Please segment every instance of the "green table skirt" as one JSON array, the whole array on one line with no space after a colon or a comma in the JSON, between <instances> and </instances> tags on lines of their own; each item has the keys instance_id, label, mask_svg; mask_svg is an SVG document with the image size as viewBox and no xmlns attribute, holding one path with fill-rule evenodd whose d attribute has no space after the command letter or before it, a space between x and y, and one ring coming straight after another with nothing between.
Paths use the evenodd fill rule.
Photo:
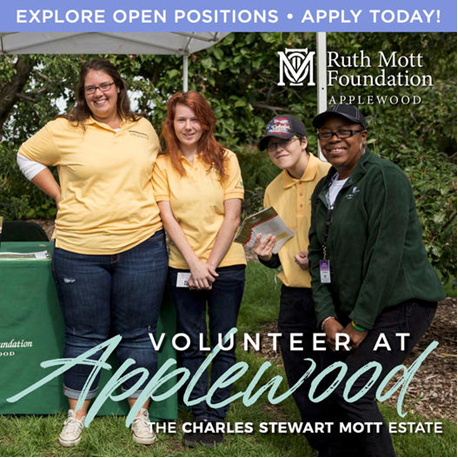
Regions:
<instances>
[{"instance_id":1,"label":"green table skirt","mask_svg":"<svg viewBox=\"0 0 458 458\"><path fill-rule=\"evenodd\" d=\"M40 380L57 369L57 366L44 369L39 364L44 361L61 358L64 338L64 325L50 268L51 260L0 260L0 414L51 414L68 408L68 403L62 392L63 381L61 376L50 381L46 384L17 401L12 403L7 400ZM176 328L176 316L170 296L167 292L163 303L157 331L157 336L164 332L168 336L174 336ZM150 407L150 417L156 420L171 420L177 418L177 395L160 402L151 402ZM0 251L29 252L46 250L51 254L54 245L50 242L3 242ZM97 414L102 415L116 414L125 415L128 411L127 401L114 402L108 399ZM164 343L158 355L159 368L168 358L176 358L175 352L170 343L170 339L164 339ZM113 370L103 370L99 388L99 392L117 368L114 355L107 361L113 366ZM169 390L176 383L172 378L160 391Z\"/></svg>"}]
</instances>

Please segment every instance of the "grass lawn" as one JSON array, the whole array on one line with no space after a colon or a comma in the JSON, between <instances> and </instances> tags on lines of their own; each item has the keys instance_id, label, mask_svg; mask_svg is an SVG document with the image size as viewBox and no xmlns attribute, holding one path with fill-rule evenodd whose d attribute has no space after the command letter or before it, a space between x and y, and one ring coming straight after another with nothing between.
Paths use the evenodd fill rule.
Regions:
<instances>
[{"instance_id":1,"label":"grass lawn","mask_svg":"<svg viewBox=\"0 0 458 458\"><path fill-rule=\"evenodd\" d=\"M176 434L159 433L157 442L151 447L134 445L130 437L130 432L125 426L125 417L97 417L85 432L79 446L67 449L60 447L56 439L65 418L65 413L49 416L24 415L18 416L8 415L0 416L0 456L209 456L314 456L314 453L303 436L295 434L262 434L257 431L260 422L301 421L291 396L278 405L268 403L265 392L253 405L246 407L240 399L232 403L227 420L232 423L241 422L252 423L254 432L249 434L227 434L223 445L211 450L203 448L187 449L181 445L181 424L191 419L190 412L180 412ZM239 323L239 332L254 333L277 318L280 285L275 279L275 273L257 263L249 262L246 287ZM436 419L443 422L444 433L440 434L394 434L393 439L398 456L456 456L456 424L445 420ZM265 360L251 352L238 348L238 360L247 362L250 370L235 384L234 392L243 392ZM382 412L388 422L425 422L424 418L411 415L401 419L394 408L382 404ZM275 376L285 377L281 366L272 365L261 381L258 387ZM281 387L287 388L285 380Z\"/></svg>"}]
</instances>

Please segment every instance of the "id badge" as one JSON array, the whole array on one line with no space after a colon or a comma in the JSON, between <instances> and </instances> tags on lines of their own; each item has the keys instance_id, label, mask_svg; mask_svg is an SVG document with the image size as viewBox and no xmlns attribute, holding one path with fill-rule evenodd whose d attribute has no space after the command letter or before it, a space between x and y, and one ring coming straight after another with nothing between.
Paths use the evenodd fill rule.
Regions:
<instances>
[{"instance_id":1,"label":"id badge","mask_svg":"<svg viewBox=\"0 0 458 458\"><path fill-rule=\"evenodd\" d=\"M191 275L191 273L189 272L179 272L177 276L177 278L176 287L181 288L187 288L188 286L188 281Z\"/></svg>"},{"instance_id":2,"label":"id badge","mask_svg":"<svg viewBox=\"0 0 458 458\"><path fill-rule=\"evenodd\" d=\"M329 260L320 260L319 262L321 283L327 283L327 284L331 283L330 263Z\"/></svg>"}]
</instances>

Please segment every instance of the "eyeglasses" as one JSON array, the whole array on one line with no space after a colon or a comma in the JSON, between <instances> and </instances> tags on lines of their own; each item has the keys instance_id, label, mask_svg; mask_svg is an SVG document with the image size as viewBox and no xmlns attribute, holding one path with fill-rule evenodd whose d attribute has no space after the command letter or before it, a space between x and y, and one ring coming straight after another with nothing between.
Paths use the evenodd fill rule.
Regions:
<instances>
[{"instance_id":1,"label":"eyeglasses","mask_svg":"<svg viewBox=\"0 0 458 458\"><path fill-rule=\"evenodd\" d=\"M87 86L83 89L85 89L85 93L91 95L89 94L94 94L98 88L101 92L105 92L109 91L112 85L116 83L112 82L110 83L103 83L97 86Z\"/></svg>"},{"instance_id":2,"label":"eyeglasses","mask_svg":"<svg viewBox=\"0 0 458 458\"><path fill-rule=\"evenodd\" d=\"M294 136L288 140L282 140L274 142L270 142L267 146L268 151L271 152L275 152L279 148L284 149L290 144L294 141L299 139L299 137L295 136Z\"/></svg>"},{"instance_id":3,"label":"eyeglasses","mask_svg":"<svg viewBox=\"0 0 458 458\"><path fill-rule=\"evenodd\" d=\"M319 132L317 133L317 137L321 140L330 140L334 135L339 139L344 139L349 138L353 136L357 133L363 132L366 129L354 130L341 129L335 132L331 131L325 131Z\"/></svg>"}]
</instances>

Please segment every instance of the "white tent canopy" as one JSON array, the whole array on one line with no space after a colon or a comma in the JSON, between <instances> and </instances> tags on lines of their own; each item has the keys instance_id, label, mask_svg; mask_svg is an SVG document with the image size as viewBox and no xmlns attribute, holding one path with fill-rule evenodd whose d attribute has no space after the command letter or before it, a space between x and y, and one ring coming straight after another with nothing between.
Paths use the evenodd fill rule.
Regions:
<instances>
[{"instance_id":1,"label":"white tent canopy","mask_svg":"<svg viewBox=\"0 0 458 458\"><path fill-rule=\"evenodd\" d=\"M187 75L188 55L210 47L225 37L227 33L210 32L196 33L103 33L96 32L84 33L8 33L0 32L0 53L5 54L158 54L179 55L183 56L183 89L187 91Z\"/></svg>"},{"instance_id":2,"label":"white tent canopy","mask_svg":"<svg viewBox=\"0 0 458 458\"><path fill-rule=\"evenodd\" d=\"M209 47L221 40L227 33L137 33L101 33L97 32L83 33L0 33L0 48L2 53L15 54L132 54L167 54L188 55Z\"/></svg>"}]
</instances>

